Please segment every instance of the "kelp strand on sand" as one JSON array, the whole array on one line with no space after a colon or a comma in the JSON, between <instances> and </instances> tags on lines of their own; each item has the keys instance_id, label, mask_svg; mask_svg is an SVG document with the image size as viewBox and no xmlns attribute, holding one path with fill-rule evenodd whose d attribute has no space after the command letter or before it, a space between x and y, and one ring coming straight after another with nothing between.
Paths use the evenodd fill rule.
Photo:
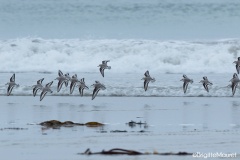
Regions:
<instances>
[{"instance_id":1,"label":"kelp strand on sand","mask_svg":"<svg viewBox=\"0 0 240 160\"><path fill-rule=\"evenodd\" d=\"M111 149L107 151L104 150L100 152L90 152L92 151L88 148L84 153L80 153L83 155L154 155L171 156L185 156L192 155L192 153L186 152L179 152L175 153L171 152L160 153L155 151L153 152L144 152L146 153L136 151L134 150L130 150L118 148Z\"/></svg>"}]
</instances>

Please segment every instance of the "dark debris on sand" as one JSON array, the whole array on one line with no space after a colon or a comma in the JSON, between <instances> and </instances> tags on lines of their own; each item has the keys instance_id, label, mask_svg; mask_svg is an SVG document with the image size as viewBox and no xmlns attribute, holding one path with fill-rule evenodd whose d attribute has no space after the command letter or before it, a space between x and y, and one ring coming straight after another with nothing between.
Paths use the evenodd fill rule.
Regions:
<instances>
[{"instance_id":1,"label":"dark debris on sand","mask_svg":"<svg viewBox=\"0 0 240 160\"><path fill-rule=\"evenodd\" d=\"M69 127L80 126L95 127L99 127L105 125L103 124L98 122L94 122L80 123L75 123L71 121L67 121L63 122L56 120L51 120L49 121L45 121L40 123L39 125L49 128L58 129L61 127Z\"/></svg>"},{"instance_id":2,"label":"dark debris on sand","mask_svg":"<svg viewBox=\"0 0 240 160\"><path fill-rule=\"evenodd\" d=\"M134 150L130 150L118 148L111 149L107 151L104 150L100 152L90 152L92 151L88 148L84 153L81 153L81 155L94 155L98 154L103 155L154 155L171 156L187 156L192 155L192 153L186 152L179 152L175 153L171 152L159 153L155 151L156 152L144 152L146 153L136 151Z\"/></svg>"},{"instance_id":3,"label":"dark debris on sand","mask_svg":"<svg viewBox=\"0 0 240 160\"><path fill-rule=\"evenodd\" d=\"M126 123L128 126L132 128L138 125L138 126L142 127L140 126L144 126L144 128L147 128L148 126L146 122L143 122L139 121L141 122L136 122L131 120L130 122Z\"/></svg>"}]
</instances>

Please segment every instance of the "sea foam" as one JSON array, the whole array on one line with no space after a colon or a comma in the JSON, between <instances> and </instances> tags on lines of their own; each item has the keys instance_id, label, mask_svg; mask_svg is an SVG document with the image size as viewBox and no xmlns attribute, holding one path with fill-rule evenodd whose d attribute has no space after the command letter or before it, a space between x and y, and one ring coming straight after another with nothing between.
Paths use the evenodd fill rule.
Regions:
<instances>
[{"instance_id":1,"label":"sea foam","mask_svg":"<svg viewBox=\"0 0 240 160\"><path fill-rule=\"evenodd\" d=\"M111 72L118 73L141 73L147 70L160 73L231 73L235 72L233 61L236 60L240 53L240 40L236 39L209 41L171 41L149 40L125 39L121 40L111 39L92 40L70 39L43 39L24 38L22 39L13 39L0 41L0 72L55 72L61 69L63 69L69 72L96 72L96 68L100 64L102 60L110 60L109 65L112 67Z\"/></svg>"}]
</instances>

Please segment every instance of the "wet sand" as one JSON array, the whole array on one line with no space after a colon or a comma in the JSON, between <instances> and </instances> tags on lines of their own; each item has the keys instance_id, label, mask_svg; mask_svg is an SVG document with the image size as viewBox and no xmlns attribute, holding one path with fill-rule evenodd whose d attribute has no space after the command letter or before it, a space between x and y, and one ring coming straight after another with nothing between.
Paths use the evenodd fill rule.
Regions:
<instances>
[{"instance_id":1,"label":"wet sand","mask_svg":"<svg viewBox=\"0 0 240 160\"><path fill-rule=\"evenodd\" d=\"M97 160L114 159L162 159L162 156L101 156L97 155L87 156L77 154L84 152L88 147L94 152L116 148L120 148L131 149L142 152L175 152L184 151L193 153L198 152L208 153L209 152L239 153L240 143L240 103L239 98L231 97L223 97L219 98L215 97L97 97L93 102L90 97L68 96L46 96L42 102L39 101L39 97L23 96L0 96L1 105L0 108L0 151L1 159L36 160L48 159L52 160L85 159ZM47 129L37 124L41 122L54 119L61 121L70 121L82 123L93 121L104 123L106 126L93 128L84 126L68 127L63 127L59 129ZM146 122L148 125L142 125L130 126L126 124L132 120L138 122ZM191 156L183 157L174 157L170 156L163 159L191 159ZM113 132L118 130L127 132Z\"/></svg>"}]
</instances>

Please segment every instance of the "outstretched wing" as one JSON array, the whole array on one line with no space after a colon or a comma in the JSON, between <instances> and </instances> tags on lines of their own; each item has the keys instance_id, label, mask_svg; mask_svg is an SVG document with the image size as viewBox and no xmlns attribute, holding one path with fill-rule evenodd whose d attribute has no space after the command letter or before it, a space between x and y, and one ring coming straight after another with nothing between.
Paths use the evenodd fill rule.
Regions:
<instances>
[{"instance_id":1,"label":"outstretched wing","mask_svg":"<svg viewBox=\"0 0 240 160\"><path fill-rule=\"evenodd\" d=\"M232 84L232 92L233 96L234 96L236 89L238 85L238 83L234 82Z\"/></svg>"},{"instance_id":2,"label":"outstretched wing","mask_svg":"<svg viewBox=\"0 0 240 160\"><path fill-rule=\"evenodd\" d=\"M102 60L102 64L108 64L106 63L111 61L109 60L104 60L103 62Z\"/></svg>"},{"instance_id":3,"label":"outstretched wing","mask_svg":"<svg viewBox=\"0 0 240 160\"><path fill-rule=\"evenodd\" d=\"M71 95L75 87L76 83L77 82L71 82L70 87L70 93Z\"/></svg>"},{"instance_id":4,"label":"outstretched wing","mask_svg":"<svg viewBox=\"0 0 240 160\"><path fill-rule=\"evenodd\" d=\"M42 91L40 96L40 100L41 102L43 98L44 98L47 93L47 91Z\"/></svg>"},{"instance_id":5,"label":"outstretched wing","mask_svg":"<svg viewBox=\"0 0 240 160\"><path fill-rule=\"evenodd\" d=\"M42 79L38 80L37 83L38 84L42 84L42 83L44 79L43 77Z\"/></svg>"},{"instance_id":6,"label":"outstretched wing","mask_svg":"<svg viewBox=\"0 0 240 160\"><path fill-rule=\"evenodd\" d=\"M92 95L92 100L96 97L100 89L100 88L95 87L95 88Z\"/></svg>"},{"instance_id":7,"label":"outstretched wing","mask_svg":"<svg viewBox=\"0 0 240 160\"><path fill-rule=\"evenodd\" d=\"M209 92L208 85L207 83L203 83L203 85L206 91Z\"/></svg>"},{"instance_id":8,"label":"outstretched wing","mask_svg":"<svg viewBox=\"0 0 240 160\"><path fill-rule=\"evenodd\" d=\"M144 90L147 91L148 86L149 82L150 81L146 80L144 82Z\"/></svg>"},{"instance_id":9,"label":"outstretched wing","mask_svg":"<svg viewBox=\"0 0 240 160\"><path fill-rule=\"evenodd\" d=\"M149 71L147 70L144 75L146 76L144 77L149 77L150 75L149 76Z\"/></svg>"},{"instance_id":10,"label":"outstretched wing","mask_svg":"<svg viewBox=\"0 0 240 160\"><path fill-rule=\"evenodd\" d=\"M83 96L83 92L84 88L80 87L79 88L79 92L81 96Z\"/></svg>"},{"instance_id":11,"label":"outstretched wing","mask_svg":"<svg viewBox=\"0 0 240 160\"><path fill-rule=\"evenodd\" d=\"M99 69L102 76L104 77L104 68L103 67L99 67L101 68Z\"/></svg>"},{"instance_id":12,"label":"outstretched wing","mask_svg":"<svg viewBox=\"0 0 240 160\"><path fill-rule=\"evenodd\" d=\"M35 98L37 91L40 89L36 87L34 88L33 89L33 95Z\"/></svg>"},{"instance_id":13,"label":"outstretched wing","mask_svg":"<svg viewBox=\"0 0 240 160\"><path fill-rule=\"evenodd\" d=\"M57 88L57 92L59 92L61 90L62 86L65 81L63 80L59 80Z\"/></svg>"},{"instance_id":14,"label":"outstretched wing","mask_svg":"<svg viewBox=\"0 0 240 160\"><path fill-rule=\"evenodd\" d=\"M184 82L183 85L183 89L184 93L186 93L189 82Z\"/></svg>"},{"instance_id":15,"label":"outstretched wing","mask_svg":"<svg viewBox=\"0 0 240 160\"><path fill-rule=\"evenodd\" d=\"M61 70L59 70L58 73L59 77L63 76L63 74Z\"/></svg>"},{"instance_id":16,"label":"outstretched wing","mask_svg":"<svg viewBox=\"0 0 240 160\"><path fill-rule=\"evenodd\" d=\"M10 79L10 82L15 82L15 72Z\"/></svg>"},{"instance_id":17,"label":"outstretched wing","mask_svg":"<svg viewBox=\"0 0 240 160\"><path fill-rule=\"evenodd\" d=\"M84 88L86 89L90 89L85 85Z\"/></svg>"},{"instance_id":18,"label":"outstretched wing","mask_svg":"<svg viewBox=\"0 0 240 160\"><path fill-rule=\"evenodd\" d=\"M240 67L237 63L236 65L236 69L238 74L239 74L240 68Z\"/></svg>"},{"instance_id":19,"label":"outstretched wing","mask_svg":"<svg viewBox=\"0 0 240 160\"><path fill-rule=\"evenodd\" d=\"M46 83L46 87L50 87L52 85L53 81L49 82L47 85Z\"/></svg>"},{"instance_id":20,"label":"outstretched wing","mask_svg":"<svg viewBox=\"0 0 240 160\"><path fill-rule=\"evenodd\" d=\"M68 86L68 81L66 81L64 82L66 87Z\"/></svg>"},{"instance_id":21,"label":"outstretched wing","mask_svg":"<svg viewBox=\"0 0 240 160\"><path fill-rule=\"evenodd\" d=\"M7 91L7 95L8 97L11 93L14 86L15 85L9 85Z\"/></svg>"},{"instance_id":22,"label":"outstretched wing","mask_svg":"<svg viewBox=\"0 0 240 160\"><path fill-rule=\"evenodd\" d=\"M71 77L73 78L77 78L77 74L75 74Z\"/></svg>"}]
</instances>

